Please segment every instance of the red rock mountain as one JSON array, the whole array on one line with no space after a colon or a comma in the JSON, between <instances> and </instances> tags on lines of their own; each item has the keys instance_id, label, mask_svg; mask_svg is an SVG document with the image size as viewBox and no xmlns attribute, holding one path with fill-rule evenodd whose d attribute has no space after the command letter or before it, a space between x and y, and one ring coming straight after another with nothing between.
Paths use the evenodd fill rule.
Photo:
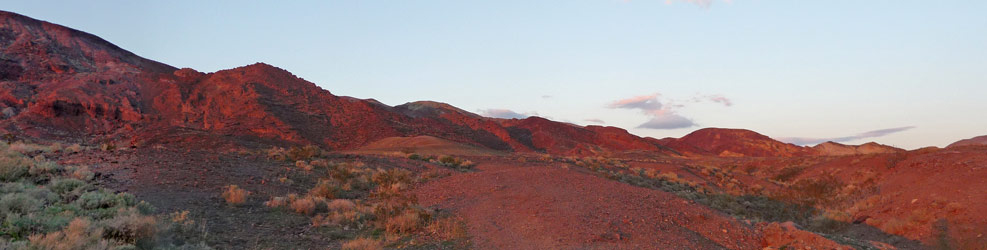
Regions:
<instances>
[{"instance_id":1,"label":"red rock mountain","mask_svg":"<svg viewBox=\"0 0 987 250\"><path fill-rule=\"evenodd\" d=\"M681 153L689 155L739 156L752 156L756 157L777 156L795 156L812 154L811 150L806 148L786 143L780 142L764 135L749 130L739 129L709 128L705 128L693 132L687 135L677 139L665 139L659 140L665 145Z\"/></svg>"},{"instance_id":2,"label":"red rock mountain","mask_svg":"<svg viewBox=\"0 0 987 250\"><path fill-rule=\"evenodd\" d=\"M189 69L180 69L142 58L90 34L8 12L0 12L0 106L3 112L0 132L38 138L81 141L96 137L100 140L128 140L136 144L199 141L254 145L275 144L316 144L335 149L353 148L385 138L427 135L498 150L583 155L629 150L662 151L661 146L619 128L594 126L584 127L535 117L519 120L487 118L445 104L434 102L417 102L391 107L378 102L335 95L282 69L262 63L210 73L204 73Z\"/></svg>"}]
</instances>

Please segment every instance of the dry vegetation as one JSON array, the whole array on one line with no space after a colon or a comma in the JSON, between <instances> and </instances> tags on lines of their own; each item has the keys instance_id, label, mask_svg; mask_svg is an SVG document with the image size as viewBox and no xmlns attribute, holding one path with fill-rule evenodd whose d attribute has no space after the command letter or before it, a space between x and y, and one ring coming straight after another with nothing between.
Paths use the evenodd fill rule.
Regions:
<instances>
[{"instance_id":1,"label":"dry vegetation","mask_svg":"<svg viewBox=\"0 0 987 250\"><path fill-rule=\"evenodd\" d=\"M155 215L153 207L129 194L115 192L97 187L94 182L94 174L84 166L62 166L46 159L45 154L59 151L80 152L84 148L76 145L64 148L59 144L48 146L18 142L12 144L0 143L0 216L3 222L0 226L0 249L84 249L175 248L180 246L188 249L209 248L200 244L186 244L171 237L180 227Z\"/></svg>"},{"instance_id":2,"label":"dry vegetation","mask_svg":"<svg viewBox=\"0 0 987 250\"><path fill-rule=\"evenodd\" d=\"M464 159L457 157L445 155L440 156L428 155L425 156L417 154L409 154L407 157L408 159L424 161L433 163L437 164L462 171L467 171L472 169L476 164L469 160Z\"/></svg>"},{"instance_id":3,"label":"dry vegetation","mask_svg":"<svg viewBox=\"0 0 987 250\"><path fill-rule=\"evenodd\" d=\"M294 163L296 168L304 170L306 174L318 178L306 192L272 197L263 204L271 208L311 217L311 226L320 229L338 231L342 239L349 239L343 243L343 249L380 249L385 246L390 247L427 247L432 246L465 247L466 234L462 222L437 211L417 205L415 198L405 192L414 185L429 178L435 178L430 174L416 176L409 171L398 168L371 167L361 162L330 162L325 159L320 158L321 154L282 154L283 150L268 150L268 157ZM428 161L451 168L465 169L474 165L470 161L448 156L411 159Z\"/></svg>"},{"instance_id":4,"label":"dry vegetation","mask_svg":"<svg viewBox=\"0 0 987 250\"><path fill-rule=\"evenodd\" d=\"M588 158L565 158L561 161L600 173L608 178L638 186L666 191L683 198L688 199L738 218L752 221L777 222L792 221L810 231L826 236L840 243L862 248L871 247L870 243L829 235L842 230L850 223L834 219L832 214L815 206L829 205L842 202L840 193L844 186L838 179L825 177L808 181L800 181L789 185L788 191L777 193L763 193L763 187L742 187L740 182L733 178L732 173L711 167L691 166L682 166L690 172L695 172L711 181L718 188L711 188L689 180L671 172L664 172L654 169L631 168L621 160L598 157ZM792 176L796 174L785 173Z\"/></svg>"},{"instance_id":5,"label":"dry vegetation","mask_svg":"<svg viewBox=\"0 0 987 250\"><path fill-rule=\"evenodd\" d=\"M225 190L222 194L222 196L227 203L233 205L243 204L247 199L249 192L241 188L236 185L227 185Z\"/></svg>"}]
</instances>

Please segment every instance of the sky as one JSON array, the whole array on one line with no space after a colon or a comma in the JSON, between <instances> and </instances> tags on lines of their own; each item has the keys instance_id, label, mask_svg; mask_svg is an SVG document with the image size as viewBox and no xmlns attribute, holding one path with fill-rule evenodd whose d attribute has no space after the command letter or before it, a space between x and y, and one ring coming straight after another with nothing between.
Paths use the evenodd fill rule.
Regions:
<instances>
[{"instance_id":1,"label":"sky","mask_svg":"<svg viewBox=\"0 0 987 250\"><path fill-rule=\"evenodd\" d=\"M581 125L618 126L640 136L679 137L704 127L746 128L789 143L810 144L831 140L854 145L871 141L909 149L946 144L987 133L987 1L961 0L927 1L889 0L850 1L715 0L439 1L91 1L3 1L0 8L92 33L141 56L175 66L210 72L262 62L283 68L336 94L378 100L391 106L418 100L440 101L487 116L518 118L534 115Z\"/></svg>"}]
</instances>

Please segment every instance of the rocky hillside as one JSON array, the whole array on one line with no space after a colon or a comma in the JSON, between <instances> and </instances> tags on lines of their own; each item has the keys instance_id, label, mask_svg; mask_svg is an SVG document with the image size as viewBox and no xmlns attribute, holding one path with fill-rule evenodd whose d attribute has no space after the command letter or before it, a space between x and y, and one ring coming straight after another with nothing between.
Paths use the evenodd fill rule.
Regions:
<instances>
[{"instance_id":1,"label":"rocky hillside","mask_svg":"<svg viewBox=\"0 0 987 250\"><path fill-rule=\"evenodd\" d=\"M580 155L591 155L615 151L638 150L662 152L657 145L616 127L583 127L536 117L519 120L506 120L482 117L445 104L434 102L417 102L391 107L375 101L335 95L282 69L261 63L210 73L199 72L193 69L180 69L142 58L90 34L8 12L1 12L0 17L0 108L4 114L0 124L0 132L33 138L69 141L123 141L135 145L178 142L217 145L317 144L330 149L351 149L385 138L427 135L495 150Z\"/></svg>"}]
</instances>

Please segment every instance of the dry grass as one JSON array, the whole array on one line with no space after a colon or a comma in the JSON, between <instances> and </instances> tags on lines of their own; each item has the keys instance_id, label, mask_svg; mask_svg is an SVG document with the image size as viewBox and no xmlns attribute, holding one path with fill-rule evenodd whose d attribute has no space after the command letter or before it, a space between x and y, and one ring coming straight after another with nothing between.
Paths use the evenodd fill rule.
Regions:
<instances>
[{"instance_id":1,"label":"dry grass","mask_svg":"<svg viewBox=\"0 0 987 250\"><path fill-rule=\"evenodd\" d=\"M289 203L289 202L288 198L284 197L273 197L268 201L264 203L265 206L273 208L282 207L286 207Z\"/></svg>"},{"instance_id":2,"label":"dry grass","mask_svg":"<svg viewBox=\"0 0 987 250\"><path fill-rule=\"evenodd\" d=\"M383 249L383 245L381 241L369 238L357 238L346 242L342 245L342 249L347 250L378 250Z\"/></svg>"},{"instance_id":3,"label":"dry grass","mask_svg":"<svg viewBox=\"0 0 987 250\"><path fill-rule=\"evenodd\" d=\"M302 214L307 214L305 215L311 214L315 211L316 205L316 200L309 196L305 196L305 197L293 200L290 205L293 211Z\"/></svg>"},{"instance_id":4,"label":"dry grass","mask_svg":"<svg viewBox=\"0 0 987 250\"><path fill-rule=\"evenodd\" d=\"M465 238L467 233L462 221L451 217L431 221L429 225L424 228L425 232L441 241L446 241Z\"/></svg>"},{"instance_id":5,"label":"dry grass","mask_svg":"<svg viewBox=\"0 0 987 250\"><path fill-rule=\"evenodd\" d=\"M308 191L310 196L318 197L326 199L331 199L335 198L337 193L341 191L343 188L338 186L336 183L329 180L321 180L316 184L317 185Z\"/></svg>"},{"instance_id":6,"label":"dry grass","mask_svg":"<svg viewBox=\"0 0 987 250\"><path fill-rule=\"evenodd\" d=\"M354 209L357 205L352 201L344 199L335 199L331 201L330 201L327 206L329 210L334 211L345 211Z\"/></svg>"},{"instance_id":7,"label":"dry grass","mask_svg":"<svg viewBox=\"0 0 987 250\"><path fill-rule=\"evenodd\" d=\"M189 218L189 212L188 210L184 210L182 211L177 211L172 213L170 217L172 223L184 225L190 225L194 223L194 221L190 219Z\"/></svg>"},{"instance_id":8,"label":"dry grass","mask_svg":"<svg viewBox=\"0 0 987 250\"><path fill-rule=\"evenodd\" d=\"M299 160L295 162L295 165L296 167L306 171L311 171L313 170L313 166L303 160Z\"/></svg>"},{"instance_id":9,"label":"dry grass","mask_svg":"<svg viewBox=\"0 0 987 250\"><path fill-rule=\"evenodd\" d=\"M410 233L416 231L420 228L422 223L422 219L419 213L409 208L399 215L390 218L386 221L385 225L385 229L388 233L397 234L405 234Z\"/></svg>"},{"instance_id":10,"label":"dry grass","mask_svg":"<svg viewBox=\"0 0 987 250\"><path fill-rule=\"evenodd\" d=\"M245 203L247 199L249 192L245 190L240 188L236 185L228 185L222 195L228 204L232 204L236 205Z\"/></svg>"},{"instance_id":11,"label":"dry grass","mask_svg":"<svg viewBox=\"0 0 987 250\"><path fill-rule=\"evenodd\" d=\"M61 250L82 249L110 249L110 245L108 241L101 238L103 234L103 230L93 226L89 220L82 218L75 218L62 230L44 234L33 235L29 237L29 242L41 249Z\"/></svg>"},{"instance_id":12,"label":"dry grass","mask_svg":"<svg viewBox=\"0 0 987 250\"><path fill-rule=\"evenodd\" d=\"M85 149L80 144L76 143L77 144L73 144L65 148L64 151L70 153L75 153L83 151Z\"/></svg>"}]
</instances>

